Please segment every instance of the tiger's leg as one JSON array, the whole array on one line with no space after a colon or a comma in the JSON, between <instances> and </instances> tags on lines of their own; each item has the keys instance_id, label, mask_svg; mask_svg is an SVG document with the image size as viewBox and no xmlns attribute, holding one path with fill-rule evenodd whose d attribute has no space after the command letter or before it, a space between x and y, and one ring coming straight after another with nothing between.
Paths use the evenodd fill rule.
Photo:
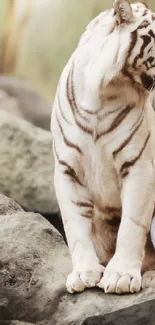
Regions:
<instances>
[{"instance_id":1,"label":"tiger's leg","mask_svg":"<svg viewBox=\"0 0 155 325\"><path fill-rule=\"evenodd\" d=\"M153 247L153 243L154 245L155 243L155 216L151 225L151 237L150 234L149 234L146 247L145 250L145 257L143 262L142 273L143 271L142 280L142 288L155 287L155 245Z\"/></svg>"},{"instance_id":2,"label":"tiger's leg","mask_svg":"<svg viewBox=\"0 0 155 325\"><path fill-rule=\"evenodd\" d=\"M122 217L117 239L116 250L114 257L111 260L105 270L104 275L99 285L102 288L108 293L114 292L119 293L131 292L132 293L141 291L141 273L142 263L144 256L144 250L148 233L150 229L151 220L153 211L154 200L153 199L153 188L154 176L152 164L147 162L139 163L139 167L132 167L129 173L125 175L123 180L121 197L122 201Z\"/></svg>"},{"instance_id":3,"label":"tiger's leg","mask_svg":"<svg viewBox=\"0 0 155 325\"><path fill-rule=\"evenodd\" d=\"M55 169L55 186L64 225L66 235L72 259L73 269L72 273L68 276L67 283L67 288L68 292L72 293L77 292L82 292L85 288L94 287L100 280L104 271L104 267L100 265L91 238L92 216L93 204L91 200L89 199L89 195L86 187L81 183L76 174L71 168L63 165L56 160Z\"/></svg>"}]
</instances>

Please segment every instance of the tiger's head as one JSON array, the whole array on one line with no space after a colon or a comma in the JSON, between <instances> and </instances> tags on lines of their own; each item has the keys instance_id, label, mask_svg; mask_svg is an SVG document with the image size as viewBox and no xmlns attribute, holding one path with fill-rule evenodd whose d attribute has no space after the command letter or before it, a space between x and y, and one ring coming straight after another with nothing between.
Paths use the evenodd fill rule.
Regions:
<instances>
[{"instance_id":1,"label":"tiger's head","mask_svg":"<svg viewBox=\"0 0 155 325\"><path fill-rule=\"evenodd\" d=\"M113 89L122 95L124 90L124 100L130 100L135 93L135 103L149 97L153 101L154 94L153 90L155 85L155 14L150 11L144 2L138 1L132 4L127 0L115 0L113 8L102 13L91 22L89 24L80 41L77 53L78 57L78 62L85 60L81 68L85 67L85 89L83 105L87 106L100 107L100 103L107 93Z\"/></svg>"},{"instance_id":2,"label":"tiger's head","mask_svg":"<svg viewBox=\"0 0 155 325\"><path fill-rule=\"evenodd\" d=\"M138 1L136 3L130 4L128 0L115 0L113 12L115 24L115 28L120 36L121 41L119 50L117 54L122 60L121 73L132 80L142 85L145 89L150 90L154 89L155 83L155 14L150 11L147 6L144 2ZM129 45L125 46L126 40L128 40L128 44ZM120 53L122 53L122 58L120 54Z\"/></svg>"}]
</instances>

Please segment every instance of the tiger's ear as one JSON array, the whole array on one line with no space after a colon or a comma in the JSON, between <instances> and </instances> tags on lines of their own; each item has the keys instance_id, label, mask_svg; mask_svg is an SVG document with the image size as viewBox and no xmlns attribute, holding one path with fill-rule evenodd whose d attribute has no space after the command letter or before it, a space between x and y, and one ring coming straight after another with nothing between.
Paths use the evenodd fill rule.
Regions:
<instances>
[{"instance_id":1,"label":"tiger's ear","mask_svg":"<svg viewBox=\"0 0 155 325\"><path fill-rule=\"evenodd\" d=\"M140 3L143 4L148 10L148 1L146 0L136 0L135 3Z\"/></svg>"},{"instance_id":2,"label":"tiger's ear","mask_svg":"<svg viewBox=\"0 0 155 325\"><path fill-rule=\"evenodd\" d=\"M128 0L115 0L114 4L113 8L114 7L115 12L116 16L116 20L119 25L120 25L131 22L133 17L133 13L132 8Z\"/></svg>"}]
</instances>

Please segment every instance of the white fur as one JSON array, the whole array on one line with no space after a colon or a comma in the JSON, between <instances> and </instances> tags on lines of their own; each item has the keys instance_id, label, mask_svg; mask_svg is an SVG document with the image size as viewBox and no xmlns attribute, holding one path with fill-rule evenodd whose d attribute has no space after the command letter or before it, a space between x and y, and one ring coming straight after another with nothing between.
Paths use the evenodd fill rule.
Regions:
<instances>
[{"instance_id":1,"label":"white fur","mask_svg":"<svg viewBox=\"0 0 155 325\"><path fill-rule=\"evenodd\" d=\"M145 91L139 92L138 88L134 88L130 81L120 75L129 46L130 40L130 34L142 21L142 17L135 12L136 5L132 6L134 21L128 26L115 28L109 35L116 21L112 10L98 17L89 25L76 50L69 61L62 74L59 85L58 91L60 99L60 103L69 125L61 115L57 93L54 105L51 126L56 151L55 156L55 186L73 264L73 270L67 281L67 288L69 292L81 292L87 287L91 287L97 284L107 292L138 292L141 287L141 271L144 255L144 251L147 235L150 229L152 214L154 206L154 181L155 177L154 160L154 147L155 143L154 128L155 118L150 104L149 93ZM115 235L107 233L106 227L101 227L109 217L104 211L104 207L122 208L122 219L117 238L116 251L105 270L101 264L109 259L108 247L114 239ZM77 116L78 121L93 130L93 135L88 134L79 128L76 123L67 98L66 91L67 78L74 65L73 76L75 96L78 108L85 112L85 122L81 117ZM120 112L131 103L135 103L135 106L115 130L106 134L96 141L96 137L99 133L107 130L118 115L118 111L108 114L113 110L119 108ZM130 169L129 175L123 180L120 176L120 168L125 161L132 161L139 153L150 130L151 135L141 158ZM131 133L132 128L142 113L143 122L136 135L120 153L114 161L112 154ZM73 181L63 173L66 167L58 162L57 156L74 168L80 180L85 186L83 187ZM88 210L73 203L73 202L94 202L93 218L85 218L81 214ZM66 138L75 145L79 146L83 153L82 156L77 150L66 145L57 121L56 114L61 124ZM118 95L116 100L106 101L107 96ZM93 222L98 229L97 234L92 232ZM87 111L94 112L99 109L103 109L96 114L87 114ZM99 281L104 271L104 277ZM142 12L146 9L142 6Z\"/></svg>"}]
</instances>

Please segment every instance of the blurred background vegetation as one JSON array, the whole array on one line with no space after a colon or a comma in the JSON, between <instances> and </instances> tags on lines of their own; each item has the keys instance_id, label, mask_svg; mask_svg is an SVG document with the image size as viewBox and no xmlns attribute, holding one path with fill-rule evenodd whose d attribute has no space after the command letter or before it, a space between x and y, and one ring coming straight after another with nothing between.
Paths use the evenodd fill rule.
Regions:
<instances>
[{"instance_id":1,"label":"blurred background vegetation","mask_svg":"<svg viewBox=\"0 0 155 325\"><path fill-rule=\"evenodd\" d=\"M27 80L42 96L51 101L53 99L60 74L65 64L76 46L80 36L84 30L89 21L99 13L105 9L111 7L113 1L111 0L25 0L0 0L0 75L12 75ZM155 0L148 1L152 10L155 10Z\"/></svg>"}]
</instances>

